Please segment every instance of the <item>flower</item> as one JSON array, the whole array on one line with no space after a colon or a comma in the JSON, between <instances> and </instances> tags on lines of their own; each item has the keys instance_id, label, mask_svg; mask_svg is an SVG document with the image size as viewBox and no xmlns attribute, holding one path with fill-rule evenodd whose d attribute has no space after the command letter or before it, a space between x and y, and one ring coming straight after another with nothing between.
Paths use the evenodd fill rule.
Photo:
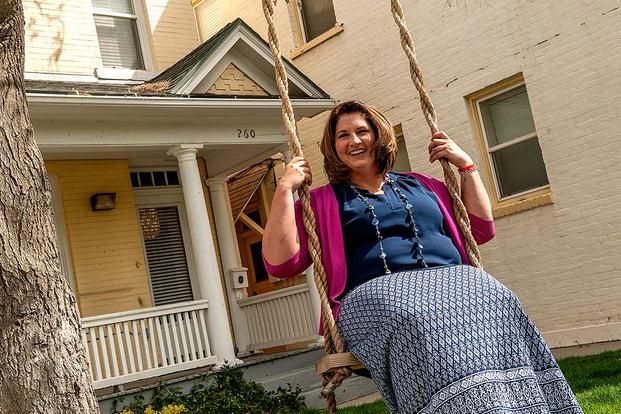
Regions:
<instances>
[{"instance_id":1,"label":"flower","mask_svg":"<svg viewBox=\"0 0 621 414\"><path fill-rule=\"evenodd\" d=\"M185 406L183 405L168 405L163 407L160 411L160 414L183 414L187 412ZM146 411L145 414L147 414Z\"/></svg>"}]
</instances>

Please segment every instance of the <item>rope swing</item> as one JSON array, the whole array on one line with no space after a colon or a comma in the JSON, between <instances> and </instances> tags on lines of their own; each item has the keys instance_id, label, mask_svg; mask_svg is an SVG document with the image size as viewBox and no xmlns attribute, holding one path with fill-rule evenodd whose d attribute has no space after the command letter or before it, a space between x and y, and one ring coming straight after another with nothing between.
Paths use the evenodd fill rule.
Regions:
<instances>
[{"instance_id":1,"label":"rope swing","mask_svg":"<svg viewBox=\"0 0 621 414\"><path fill-rule=\"evenodd\" d=\"M316 231L316 222L310 203L309 185L305 182L298 191L302 207L303 223L308 236L309 251L314 267L314 280L320 295L326 356L316 364L316 370L322 377L323 395L327 400L329 413L336 413L336 402L334 391L350 375L353 369L363 368L360 362L350 353L346 351L335 322L329 301L327 279L322 260L321 246ZM282 117L287 131L292 157L302 157L303 153L297 130L294 112L289 98L287 74L283 62L273 16L277 0L262 0L263 10L268 26L268 41L275 60L276 81L282 103ZM421 70L416 58L413 39L406 25L400 0L391 0L391 9L395 22L399 28L402 47L409 60L411 78L420 96L422 110L425 118L433 134L439 131L436 112L425 88ZM481 260L478 247L471 233L468 215L460 196L459 184L447 160L440 159L446 184L453 202L453 211L465 240L466 252L472 265L481 268Z\"/></svg>"}]
</instances>

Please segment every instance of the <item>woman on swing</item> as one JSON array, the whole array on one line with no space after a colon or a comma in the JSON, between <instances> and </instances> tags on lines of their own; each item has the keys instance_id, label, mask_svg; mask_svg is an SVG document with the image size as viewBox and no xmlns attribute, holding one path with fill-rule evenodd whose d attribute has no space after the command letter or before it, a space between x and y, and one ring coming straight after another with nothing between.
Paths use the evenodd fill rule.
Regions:
<instances>
[{"instance_id":1,"label":"woman on swing","mask_svg":"<svg viewBox=\"0 0 621 414\"><path fill-rule=\"evenodd\" d=\"M312 191L311 202L323 251L322 261L327 275L330 301L340 333L348 349L369 371L392 413L414 413L583 413L550 351L512 292L487 273L469 265L462 237L453 215L448 191L442 182L418 173L391 172L397 153L397 146L392 126L385 116L377 110L358 101L347 101L336 106L329 115L321 145L325 168L330 184ZM304 182L312 183L311 169L305 159L297 157L288 164L277 188L263 238L264 259L268 273L281 277L291 277L304 271L311 263L299 202L295 206L292 195ZM433 136L429 145L430 163L444 157L460 171L463 202L468 212L475 240L481 245L493 238L495 231L489 200L472 159L442 131Z\"/></svg>"}]
</instances>

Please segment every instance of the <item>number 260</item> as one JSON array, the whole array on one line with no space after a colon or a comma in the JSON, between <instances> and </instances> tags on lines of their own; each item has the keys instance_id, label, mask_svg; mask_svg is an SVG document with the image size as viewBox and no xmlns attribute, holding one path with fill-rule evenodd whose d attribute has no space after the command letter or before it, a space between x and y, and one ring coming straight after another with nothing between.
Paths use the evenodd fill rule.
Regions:
<instances>
[{"instance_id":1,"label":"number 260","mask_svg":"<svg viewBox=\"0 0 621 414\"><path fill-rule=\"evenodd\" d=\"M256 134L254 130L252 129L247 129L241 130L243 129L238 129L238 138L241 138L242 136L247 139L256 137Z\"/></svg>"}]
</instances>

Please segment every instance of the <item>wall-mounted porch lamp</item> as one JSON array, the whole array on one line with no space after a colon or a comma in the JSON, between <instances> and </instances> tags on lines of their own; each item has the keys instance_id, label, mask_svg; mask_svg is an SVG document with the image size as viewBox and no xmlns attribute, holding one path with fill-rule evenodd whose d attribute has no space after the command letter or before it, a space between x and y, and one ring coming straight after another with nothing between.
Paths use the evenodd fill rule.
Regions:
<instances>
[{"instance_id":1,"label":"wall-mounted porch lamp","mask_svg":"<svg viewBox=\"0 0 621 414\"><path fill-rule=\"evenodd\" d=\"M97 211L110 210L115 208L116 193L95 193L90 197L91 207L93 211Z\"/></svg>"}]
</instances>

